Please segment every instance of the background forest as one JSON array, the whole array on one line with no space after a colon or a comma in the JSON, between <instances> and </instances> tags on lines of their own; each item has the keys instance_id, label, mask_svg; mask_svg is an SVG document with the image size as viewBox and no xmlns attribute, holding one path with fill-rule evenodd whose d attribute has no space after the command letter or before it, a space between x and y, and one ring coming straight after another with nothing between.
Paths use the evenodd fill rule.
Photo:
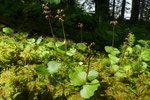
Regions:
<instances>
[{"instance_id":1,"label":"background forest","mask_svg":"<svg viewBox=\"0 0 150 100\"><path fill-rule=\"evenodd\" d=\"M0 0L0 100L150 100L150 0L126 0L50 0Z\"/></svg>"},{"instance_id":2,"label":"background forest","mask_svg":"<svg viewBox=\"0 0 150 100\"><path fill-rule=\"evenodd\" d=\"M117 16L119 22L116 26L115 33L115 38L116 46L119 46L121 44L128 33L131 32L136 35L136 39L148 39L150 38L149 34L150 8L150 4L149 0L132 0L131 17L132 18L125 19L125 14L128 9L129 9L127 5L129 3L125 1L127 0L87 0L84 2L80 3L76 0L55 0L46 0L51 2L49 6L51 13L52 16L51 21L52 25L54 28L54 32L57 37L63 37L61 29L61 23L59 23L55 17L56 15L57 9L64 9L64 12L66 15L64 24L65 26L67 38L72 39L77 42L79 42L80 34L80 29L78 28L78 24L79 22L83 23L83 37L85 42L95 42L96 44L101 46L102 48L98 47L95 47L100 50L106 45L110 45L111 43L112 31L112 26L114 25L110 25L110 21L114 20L114 17ZM45 19L45 15L43 13L42 3L44 3L44 0L0 0L0 14L1 12L0 19L0 23L13 28L18 32L19 31L30 32L33 36L33 34L44 35L49 35L53 34L51 33L48 25L48 21ZM95 10L94 12L88 13L86 9L84 9L85 4L87 9L90 9L93 4L95 5Z\"/></svg>"}]
</instances>

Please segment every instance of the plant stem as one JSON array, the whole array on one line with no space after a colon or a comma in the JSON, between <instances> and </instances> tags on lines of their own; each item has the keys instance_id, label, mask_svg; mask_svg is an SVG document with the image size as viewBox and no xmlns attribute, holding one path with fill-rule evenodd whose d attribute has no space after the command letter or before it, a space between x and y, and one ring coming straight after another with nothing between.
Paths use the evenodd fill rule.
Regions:
<instances>
[{"instance_id":1,"label":"plant stem","mask_svg":"<svg viewBox=\"0 0 150 100\"><path fill-rule=\"evenodd\" d=\"M91 56L89 54L88 61L88 66L86 78L85 84L88 80L88 76L90 68Z\"/></svg>"},{"instance_id":2,"label":"plant stem","mask_svg":"<svg viewBox=\"0 0 150 100\"><path fill-rule=\"evenodd\" d=\"M81 29L81 44L83 41L83 37L82 26Z\"/></svg>"},{"instance_id":3,"label":"plant stem","mask_svg":"<svg viewBox=\"0 0 150 100\"><path fill-rule=\"evenodd\" d=\"M122 55L121 61L119 67L121 66L124 59L125 53L127 49L128 45L127 46L126 44L125 49L123 53L123 57Z\"/></svg>"},{"instance_id":4,"label":"plant stem","mask_svg":"<svg viewBox=\"0 0 150 100\"><path fill-rule=\"evenodd\" d=\"M112 47L114 47L114 37L115 25L113 27L113 36L112 43Z\"/></svg>"},{"instance_id":5,"label":"plant stem","mask_svg":"<svg viewBox=\"0 0 150 100\"><path fill-rule=\"evenodd\" d=\"M48 15L48 20L51 32L53 36L53 37L55 41L55 36L53 30L50 19L50 15Z\"/></svg>"},{"instance_id":6,"label":"plant stem","mask_svg":"<svg viewBox=\"0 0 150 100\"><path fill-rule=\"evenodd\" d=\"M63 32L64 36L65 44L65 50L67 53L67 44L66 41L67 43L66 38L66 34L65 33L63 21L61 21L62 25Z\"/></svg>"}]
</instances>

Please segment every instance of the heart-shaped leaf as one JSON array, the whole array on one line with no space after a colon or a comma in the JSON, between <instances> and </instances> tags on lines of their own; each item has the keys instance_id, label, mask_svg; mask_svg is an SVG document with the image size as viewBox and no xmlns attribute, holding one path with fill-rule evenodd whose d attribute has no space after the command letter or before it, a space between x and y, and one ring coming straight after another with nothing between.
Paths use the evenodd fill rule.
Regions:
<instances>
[{"instance_id":1,"label":"heart-shaped leaf","mask_svg":"<svg viewBox=\"0 0 150 100\"><path fill-rule=\"evenodd\" d=\"M72 56L76 53L76 49L75 48L71 48L69 51L68 50L66 54L70 56Z\"/></svg>"},{"instance_id":2,"label":"heart-shaped leaf","mask_svg":"<svg viewBox=\"0 0 150 100\"><path fill-rule=\"evenodd\" d=\"M52 74L56 73L59 68L60 68L61 65L62 64L54 61L50 61L47 65L48 65L48 72L49 70L50 74Z\"/></svg>"},{"instance_id":3,"label":"heart-shaped leaf","mask_svg":"<svg viewBox=\"0 0 150 100\"><path fill-rule=\"evenodd\" d=\"M70 80L72 85L76 86L80 86L84 84L86 80L86 74L87 76L86 72L82 71L77 71L79 72L71 72L69 75Z\"/></svg>"},{"instance_id":4,"label":"heart-shaped leaf","mask_svg":"<svg viewBox=\"0 0 150 100\"><path fill-rule=\"evenodd\" d=\"M111 46L105 46L105 50L107 53L111 53L113 51L113 47Z\"/></svg>"},{"instance_id":5,"label":"heart-shaped leaf","mask_svg":"<svg viewBox=\"0 0 150 100\"><path fill-rule=\"evenodd\" d=\"M88 78L90 81L96 78L97 76L98 78L98 72L94 70L91 70L88 75Z\"/></svg>"},{"instance_id":6,"label":"heart-shaped leaf","mask_svg":"<svg viewBox=\"0 0 150 100\"><path fill-rule=\"evenodd\" d=\"M100 86L99 81L95 79L95 81L94 79L91 83L87 83L87 84L82 87L84 88L80 91L80 95L84 98L88 98L87 99L94 95L94 93L98 88Z\"/></svg>"}]
</instances>

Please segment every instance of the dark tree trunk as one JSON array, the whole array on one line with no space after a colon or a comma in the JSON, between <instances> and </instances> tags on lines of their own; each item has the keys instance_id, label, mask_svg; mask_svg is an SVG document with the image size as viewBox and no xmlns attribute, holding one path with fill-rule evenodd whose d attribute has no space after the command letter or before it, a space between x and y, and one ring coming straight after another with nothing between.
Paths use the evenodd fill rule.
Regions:
<instances>
[{"instance_id":1,"label":"dark tree trunk","mask_svg":"<svg viewBox=\"0 0 150 100\"><path fill-rule=\"evenodd\" d=\"M126 4L126 0L123 0L122 5L121 14L120 18L123 19L124 19L125 9Z\"/></svg>"},{"instance_id":2,"label":"dark tree trunk","mask_svg":"<svg viewBox=\"0 0 150 100\"><path fill-rule=\"evenodd\" d=\"M70 6L74 6L75 4L75 0L69 0L69 4Z\"/></svg>"},{"instance_id":3,"label":"dark tree trunk","mask_svg":"<svg viewBox=\"0 0 150 100\"><path fill-rule=\"evenodd\" d=\"M139 16L140 8L140 0L132 0L132 6L131 17L131 21L136 22L139 20Z\"/></svg>"},{"instance_id":4,"label":"dark tree trunk","mask_svg":"<svg viewBox=\"0 0 150 100\"><path fill-rule=\"evenodd\" d=\"M101 16L99 17L105 16L109 16L109 0L94 0L95 2L95 11L96 15Z\"/></svg>"},{"instance_id":5,"label":"dark tree trunk","mask_svg":"<svg viewBox=\"0 0 150 100\"><path fill-rule=\"evenodd\" d=\"M115 17L115 4L116 0L113 0L113 9L112 16Z\"/></svg>"},{"instance_id":6,"label":"dark tree trunk","mask_svg":"<svg viewBox=\"0 0 150 100\"><path fill-rule=\"evenodd\" d=\"M141 22L143 19L144 12L145 6L145 0L141 0L141 7L140 18Z\"/></svg>"}]
</instances>

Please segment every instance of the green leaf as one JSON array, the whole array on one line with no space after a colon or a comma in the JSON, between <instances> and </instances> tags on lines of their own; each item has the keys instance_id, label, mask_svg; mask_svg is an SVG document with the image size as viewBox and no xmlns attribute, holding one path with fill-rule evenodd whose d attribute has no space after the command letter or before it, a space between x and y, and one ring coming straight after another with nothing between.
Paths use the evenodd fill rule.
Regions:
<instances>
[{"instance_id":1,"label":"green leaf","mask_svg":"<svg viewBox=\"0 0 150 100\"><path fill-rule=\"evenodd\" d=\"M50 43L46 44L47 47L51 48L55 48L55 46L53 42L48 42Z\"/></svg>"},{"instance_id":2,"label":"green leaf","mask_svg":"<svg viewBox=\"0 0 150 100\"><path fill-rule=\"evenodd\" d=\"M126 77L126 73L121 71L118 72L117 73L116 71L115 76L119 78L123 78Z\"/></svg>"},{"instance_id":3,"label":"green leaf","mask_svg":"<svg viewBox=\"0 0 150 100\"><path fill-rule=\"evenodd\" d=\"M75 71L77 72L81 72L85 70L84 69L83 67L75 67Z\"/></svg>"},{"instance_id":4,"label":"green leaf","mask_svg":"<svg viewBox=\"0 0 150 100\"><path fill-rule=\"evenodd\" d=\"M57 48L57 52L64 54L66 53L65 50L64 50Z\"/></svg>"},{"instance_id":5,"label":"green leaf","mask_svg":"<svg viewBox=\"0 0 150 100\"><path fill-rule=\"evenodd\" d=\"M115 55L120 54L120 51L116 48L115 47L111 53L111 54L115 56Z\"/></svg>"},{"instance_id":6,"label":"green leaf","mask_svg":"<svg viewBox=\"0 0 150 100\"><path fill-rule=\"evenodd\" d=\"M96 78L96 76L97 78L99 73L97 71L93 70L91 70L88 75L88 78L90 81Z\"/></svg>"},{"instance_id":7,"label":"green leaf","mask_svg":"<svg viewBox=\"0 0 150 100\"><path fill-rule=\"evenodd\" d=\"M119 70L119 66L117 65L112 65L111 67L114 72L117 72Z\"/></svg>"},{"instance_id":8,"label":"green leaf","mask_svg":"<svg viewBox=\"0 0 150 100\"><path fill-rule=\"evenodd\" d=\"M109 56L111 64L114 65L112 64L117 64L118 63L120 59L115 56L114 56L110 54L107 56Z\"/></svg>"},{"instance_id":9,"label":"green leaf","mask_svg":"<svg viewBox=\"0 0 150 100\"><path fill-rule=\"evenodd\" d=\"M59 68L60 68L61 65L62 64L54 61L50 61L47 65L48 65L48 72L49 70L50 74L52 74L56 73Z\"/></svg>"},{"instance_id":10,"label":"green leaf","mask_svg":"<svg viewBox=\"0 0 150 100\"><path fill-rule=\"evenodd\" d=\"M87 99L94 95L94 93L98 88L100 86L99 81L95 79L96 80L94 80L90 83L83 86L83 88L80 92L80 94L83 98L87 98Z\"/></svg>"},{"instance_id":11,"label":"green leaf","mask_svg":"<svg viewBox=\"0 0 150 100\"><path fill-rule=\"evenodd\" d=\"M105 46L105 50L107 53L111 53L113 51L113 47L111 46Z\"/></svg>"},{"instance_id":12,"label":"green leaf","mask_svg":"<svg viewBox=\"0 0 150 100\"><path fill-rule=\"evenodd\" d=\"M33 38L29 39L27 39L28 43L31 44L35 42L35 39Z\"/></svg>"},{"instance_id":13,"label":"green leaf","mask_svg":"<svg viewBox=\"0 0 150 100\"><path fill-rule=\"evenodd\" d=\"M38 65L34 68L38 74L44 75L48 75L49 73L46 67L45 69L45 66L39 65Z\"/></svg>"},{"instance_id":14,"label":"green leaf","mask_svg":"<svg viewBox=\"0 0 150 100\"><path fill-rule=\"evenodd\" d=\"M36 43L37 44L39 45L41 42L43 38L42 36L40 37L39 37Z\"/></svg>"},{"instance_id":15,"label":"green leaf","mask_svg":"<svg viewBox=\"0 0 150 100\"><path fill-rule=\"evenodd\" d=\"M71 48L69 49L71 50L67 51L67 55L72 56L76 53L76 49L75 48Z\"/></svg>"},{"instance_id":16,"label":"green leaf","mask_svg":"<svg viewBox=\"0 0 150 100\"><path fill-rule=\"evenodd\" d=\"M76 86L80 86L84 84L86 80L86 74L87 76L86 72L82 71L77 71L79 72L71 72L69 75L70 80L72 85Z\"/></svg>"},{"instance_id":17,"label":"green leaf","mask_svg":"<svg viewBox=\"0 0 150 100\"><path fill-rule=\"evenodd\" d=\"M77 45L77 49L84 51L88 48L87 47L84 43L78 43Z\"/></svg>"},{"instance_id":18,"label":"green leaf","mask_svg":"<svg viewBox=\"0 0 150 100\"><path fill-rule=\"evenodd\" d=\"M115 55L120 54L120 51L116 48L111 47L113 46L105 46L105 50L106 52L111 54L112 55L117 56Z\"/></svg>"},{"instance_id":19,"label":"green leaf","mask_svg":"<svg viewBox=\"0 0 150 100\"><path fill-rule=\"evenodd\" d=\"M148 49L144 50L141 54L141 56L142 60L146 61L150 61L150 49Z\"/></svg>"},{"instance_id":20,"label":"green leaf","mask_svg":"<svg viewBox=\"0 0 150 100\"><path fill-rule=\"evenodd\" d=\"M14 32L14 30L8 27L6 27L2 29L4 33L9 34L15 33Z\"/></svg>"},{"instance_id":21,"label":"green leaf","mask_svg":"<svg viewBox=\"0 0 150 100\"><path fill-rule=\"evenodd\" d=\"M65 40L64 42L56 42L56 47L59 47L64 45L65 44Z\"/></svg>"}]
</instances>

